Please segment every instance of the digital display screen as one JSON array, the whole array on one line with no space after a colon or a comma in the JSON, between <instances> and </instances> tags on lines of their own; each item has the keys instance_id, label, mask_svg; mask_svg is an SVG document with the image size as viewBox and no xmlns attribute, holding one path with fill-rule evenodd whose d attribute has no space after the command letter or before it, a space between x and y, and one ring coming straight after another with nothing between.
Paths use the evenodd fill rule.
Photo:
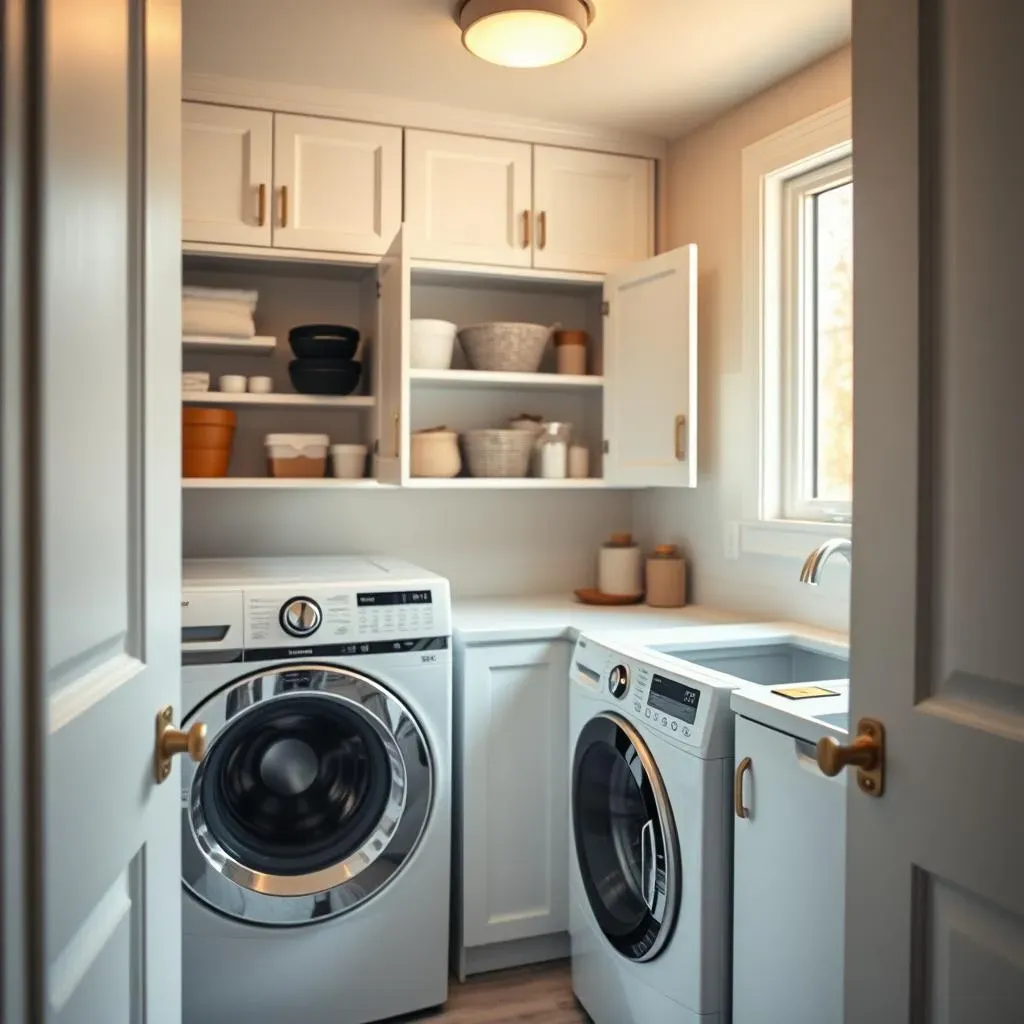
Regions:
<instances>
[{"instance_id":1,"label":"digital display screen","mask_svg":"<svg viewBox=\"0 0 1024 1024\"><path fill-rule=\"evenodd\" d=\"M218 642L224 639L230 627L225 625L223 626L192 626L182 627L181 636L182 643Z\"/></svg>"},{"instance_id":2,"label":"digital display screen","mask_svg":"<svg viewBox=\"0 0 1024 1024\"><path fill-rule=\"evenodd\" d=\"M359 607L375 607L409 605L423 605L432 603L432 592L428 590L416 590L412 591L406 591L371 593L357 593L357 603Z\"/></svg>"},{"instance_id":3,"label":"digital display screen","mask_svg":"<svg viewBox=\"0 0 1024 1024\"><path fill-rule=\"evenodd\" d=\"M648 703L650 707L672 716L688 724L694 724L701 691L684 684L655 674L652 678Z\"/></svg>"}]
</instances>

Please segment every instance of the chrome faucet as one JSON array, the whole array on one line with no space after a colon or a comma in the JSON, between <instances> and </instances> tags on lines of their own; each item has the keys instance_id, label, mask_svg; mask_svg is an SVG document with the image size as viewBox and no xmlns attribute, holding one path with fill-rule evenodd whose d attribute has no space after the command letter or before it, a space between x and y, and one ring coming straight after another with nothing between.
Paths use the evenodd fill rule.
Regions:
<instances>
[{"instance_id":1,"label":"chrome faucet","mask_svg":"<svg viewBox=\"0 0 1024 1024\"><path fill-rule=\"evenodd\" d=\"M809 554L804 563L800 575L800 582L816 587L820 581L825 565L833 555L839 554L845 558L847 562L852 564L852 540L845 538L832 538L822 543Z\"/></svg>"}]
</instances>

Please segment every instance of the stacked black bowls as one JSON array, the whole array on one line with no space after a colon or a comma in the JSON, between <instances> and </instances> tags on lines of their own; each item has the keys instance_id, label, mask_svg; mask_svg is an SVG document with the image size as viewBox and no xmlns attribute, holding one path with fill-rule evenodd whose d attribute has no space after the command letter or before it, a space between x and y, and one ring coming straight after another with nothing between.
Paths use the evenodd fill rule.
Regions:
<instances>
[{"instance_id":1,"label":"stacked black bowls","mask_svg":"<svg viewBox=\"0 0 1024 1024\"><path fill-rule=\"evenodd\" d=\"M293 387L301 394L349 396L358 388L361 375L361 363L353 358L358 350L360 335L358 330L350 326L326 324L308 324L294 327L289 333L289 342L296 358L289 365L289 373Z\"/></svg>"}]
</instances>

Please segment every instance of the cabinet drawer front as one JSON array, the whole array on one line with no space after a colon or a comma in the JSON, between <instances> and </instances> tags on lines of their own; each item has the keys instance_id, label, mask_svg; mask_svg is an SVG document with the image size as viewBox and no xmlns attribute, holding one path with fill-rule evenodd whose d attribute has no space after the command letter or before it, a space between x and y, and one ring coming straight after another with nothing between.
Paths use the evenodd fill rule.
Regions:
<instances>
[{"instance_id":1,"label":"cabinet drawer front","mask_svg":"<svg viewBox=\"0 0 1024 1024\"><path fill-rule=\"evenodd\" d=\"M810 746L790 736L740 717L736 721L736 765L749 757L751 764L744 776L743 799L749 818L734 818L734 976L733 1020L741 1024L843 1024L845 837L846 786L842 777L830 779L819 772Z\"/></svg>"},{"instance_id":2,"label":"cabinet drawer front","mask_svg":"<svg viewBox=\"0 0 1024 1024\"><path fill-rule=\"evenodd\" d=\"M281 114L275 116L275 164L274 243L277 247L383 255L401 223L401 132L400 128Z\"/></svg>"},{"instance_id":3,"label":"cabinet drawer front","mask_svg":"<svg viewBox=\"0 0 1024 1024\"><path fill-rule=\"evenodd\" d=\"M559 642L548 644L516 644L466 649L463 679L463 935L467 947L558 933L568 928L568 830L569 826L568 677L571 645Z\"/></svg>"},{"instance_id":4,"label":"cabinet drawer front","mask_svg":"<svg viewBox=\"0 0 1024 1024\"><path fill-rule=\"evenodd\" d=\"M534 207L538 222L534 264L538 268L601 273L609 273L654 255L653 162L647 159L536 146L534 156Z\"/></svg>"},{"instance_id":5,"label":"cabinet drawer front","mask_svg":"<svg viewBox=\"0 0 1024 1024\"><path fill-rule=\"evenodd\" d=\"M532 220L531 148L530 144L469 137L425 131L406 130L405 139L406 191L406 221L411 255L418 258L528 267L531 262Z\"/></svg>"},{"instance_id":6,"label":"cabinet drawer front","mask_svg":"<svg viewBox=\"0 0 1024 1024\"><path fill-rule=\"evenodd\" d=\"M269 204L272 170L271 152L273 115L263 111L228 108L185 102L182 108L182 231L184 240L231 244L269 245L271 240ZM260 223L260 185L264 188L263 224Z\"/></svg>"}]
</instances>

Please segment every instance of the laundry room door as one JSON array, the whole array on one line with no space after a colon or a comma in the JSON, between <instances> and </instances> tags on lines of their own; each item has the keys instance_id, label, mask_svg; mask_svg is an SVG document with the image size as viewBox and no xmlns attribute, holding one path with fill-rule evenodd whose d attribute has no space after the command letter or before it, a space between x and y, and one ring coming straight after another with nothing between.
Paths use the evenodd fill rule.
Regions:
<instances>
[{"instance_id":1,"label":"laundry room door","mask_svg":"<svg viewBox=\"0 0 1024 1024\"><path fill-rule=\"evenodd\" d=\"M855 222L855 437L851 659L851 732L861 718L875 719L885 731L881 778L848 780L845 1021L1016 1024L1024 1012L1024 834L1021 793L1024 768L1023 460L1024 305L1019 292L1024 257L1024 205L1021 194L1024 9L1019 1L854 0L853 87Z\"/></svg>"},{"instance_id":2,"label":"laundry room door","mask_svg":"<svg viewBox=\"0 0 1024 1024\"><path fill-rule=\"evenodd\" d=\"M25 702L23 777L26 811L20 828L26 865L19 998L9 1024L181 1024L179 794L175 771L160 779L154 756L159 711L180 709L180 184L180 13L178 0L40 0L32 4L6 3L3 14L18 17L25 36L14 53L4 47L5 86L17 76L29 115L19 152L4 151L24 174L3 182L4 261L4 499L14 490L20 501L4 505L4 700L13 692L13 667ZM9 640L18 646L18 665L7 662Z\"/></svg>"}]
</instances>

